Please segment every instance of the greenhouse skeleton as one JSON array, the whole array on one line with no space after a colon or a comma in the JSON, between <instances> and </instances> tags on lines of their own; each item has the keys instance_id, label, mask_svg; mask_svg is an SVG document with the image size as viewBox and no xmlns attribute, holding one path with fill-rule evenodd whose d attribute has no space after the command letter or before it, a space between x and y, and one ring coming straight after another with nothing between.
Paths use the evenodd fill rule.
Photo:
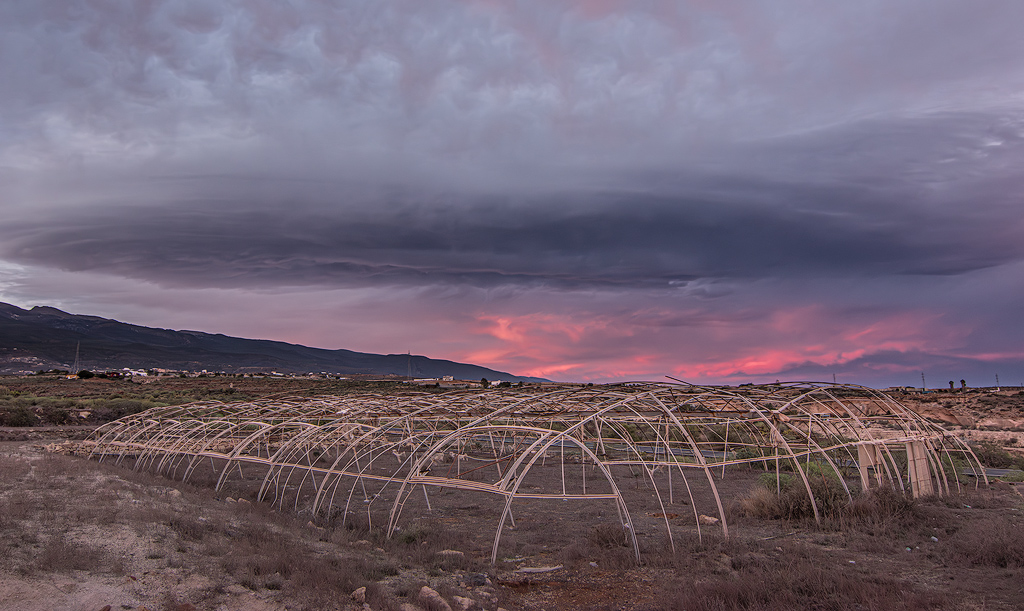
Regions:
<instances>
[{"instance_id":1,"label":"greenhouse skeleton","mask_svg":"<svg viewBox=\"0 0 1024 611\"><path fill-rule=\"evenodd\" d=\"M146 410L99 427L82 448L93 458L153 471L186 481L207 468L220 491L233 476L260 481L256 499L319 515L340 515L342 522L364 514L367 527L386 527L388 536L394 535L414 494L424 498L417 511L433 511L428 489L487 494L499 500L490 561L496 562L503 530L515 524L514 506L527 501L610 502L638 561L640 550L622 479L643 480L656 498L670 545L675 546L666 505L689 504L698 538L703 524L716 523L728 537L727 513L718 487L728 468L757 466L781 481L783 469L800 478L817 521L821 518L808 474L833 473L851 502L854 494L847 479L865 489L886 486L918 496L949 493L961 486L955 470L962 467L985 479L984 471L968 445L950 432L920 416L889 395L863 386L791 382L761 386L711 387L680 383L369 394L227 403L201 402ZM699 514L693 494L696 482L710 489L718 519Z\"/></svg>"}]
</instances>

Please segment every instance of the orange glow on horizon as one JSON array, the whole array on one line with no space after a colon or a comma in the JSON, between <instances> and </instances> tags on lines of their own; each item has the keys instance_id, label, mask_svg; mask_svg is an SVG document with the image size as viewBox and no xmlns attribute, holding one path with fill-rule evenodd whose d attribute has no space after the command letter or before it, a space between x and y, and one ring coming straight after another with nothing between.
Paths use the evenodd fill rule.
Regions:
<instances>
[{"instance_id":1,"label":"orange glow on horizon","mask_svg":"<svg viewBox=\"0 0 1024 611\"><path fill-rule=\"evenodd\" d=\"M804 366L837 368L881 352L944 354L971 329L941 325L939 314L923 311L889 313L870 320L847 321L843 315L818 305L781 309L759 318L737 317L717 319L695 313L693 324L659 326L660 321L669 319L666 312L628 312L614 316L607 315L534 313L522 315L476 315L477 334L489 338L489 345L453 357L462 360L535 377L565 377L578 380L660 379L665 373L694 382L730 379L747 376L769 377ZM903 371L900 364L873 365L877 371ZM1018 355L992 354L991 360ZM581 351L589 356L581 361Z\"/></svg>"}]
</instances>

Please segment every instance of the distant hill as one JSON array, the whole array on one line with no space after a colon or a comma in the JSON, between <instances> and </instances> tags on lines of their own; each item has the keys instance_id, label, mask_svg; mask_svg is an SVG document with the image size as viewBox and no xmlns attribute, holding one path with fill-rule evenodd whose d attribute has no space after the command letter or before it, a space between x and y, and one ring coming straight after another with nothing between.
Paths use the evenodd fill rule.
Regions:
<instances>
[{"instance_id":1,"label":"distant hill","mask_svg":"<svg viewBox=\"0 0 1024 611\"><path fill-rule=\"evenodd\" d=\"M237 373L274 371L285 373L323 372L345 374L395 375L406 376L410 368L413 377L430 378L450 375L463 380L544 381L540 378L517 376L475 365L405 354L382 355L343 350L327 350L275 341L246 339L193 331L179 331L138 326L100 317L70 314L52 307L38 306L28 310L0 302L0 373L19 373L58 368L71 369L78 345L82 367L90 369L155 368L196 371L203 370Z\"/></svg>"}]
</instances>

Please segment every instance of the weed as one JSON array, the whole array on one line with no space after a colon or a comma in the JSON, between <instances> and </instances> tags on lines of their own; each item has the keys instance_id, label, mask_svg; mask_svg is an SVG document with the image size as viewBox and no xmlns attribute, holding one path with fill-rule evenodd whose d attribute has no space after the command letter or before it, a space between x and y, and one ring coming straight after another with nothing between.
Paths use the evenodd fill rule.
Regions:
<instances>
[{"instance_id":1,"label":"weed","mask_svg":"<svg viewBox=\"0 0 1024 611\"><path fill-rule=\"evenodd\" d=\"M17 427L28 427L33 426L39 421L34 413L28 407L12 407L8 408L0 409L0 426Z\"/></svg>"},{"instance_id":2,"label":"weed","mask_svg":"<svg viewBox=\"0 0 1024 611\"><path fill-rule=\"evenodd\" d=\"M168 521L168 525L177 535L186 540L198 541L203 539L205 534L211 531L210 526L199 521L199 520L186 516L174 515Z\"/></svg>"},{"instance_id":3,"label":"weed","mask_svg":"<svg viewBox=\"0 0 1024 611\"><path fill-rule=\"evenodd\" d=\"M63 535L58 534L51 537L43 547L34 564L35 569L45 572L65 572L75 570L95 570L103 564L106 556L105 552L99 547L74 542Z\"/></svg>"},{"instance_id":4,"label":"weed","mask_svg":"<svg viewBox=\"0 0 1024 611\"><path fill-rule=\"evenodd\" d=\"M588 535L588 539L591 545L596 548L609 549L619 547L624 547L629 545L629 540L626 532L621 525L615 524L599 524L591 529Z\"/></svg>"},{"instance_id":5,"label":"weed","mask_svg":"<svg viewBox=\"0 0 1024 611\"><path fill-rule=\"evenodd\" d=\"M798 520L814 517L814 507L802 478L789 474L781 474L763 473L759 478L759 482L747 497L739 500L739 508L742 514L756 518ZM826 466L810 463L805 469L805 474L820 517L833 519L840 517L848 506L850 499L834 471Z\"/></svg>"},{"instance_id":6,"label":"weed","mask_svg":"<svg viewBox=\"0 0 1024 611\"><path fill-rule=\"evenodd\" d=\"M979 518L965 523L944 545L945 554L952 560L975 566L1004 567L1024 567L1024 532L1022 525L1009 516L1004 515Z\"/></svg>"},{"instance_id":7,"label":"weed","mask_svg":"<svg viewBox=\"0 0 1024 611\"><path fill-rule=\"evenodd\" d=\"M659 607L670 610L705 611L736 611L752 609L767 611L798 609L828 609L838 611L869 609L881 611L901 609L947 609L947 601L940 596L920 592L911 584L880 576L866 578L816 558L804 548L786 554L786 558L770 558L765 555L749 554L738 562L733 558L728 567L730 574L716 575L700 580L681 578L662 589Z\"/></svg>"},{"instance_id":8,"label":"weed","mask_svg":"<svg viewBox=\"0 0 1024 611\"><path fill-rule=\"evenodd\" d=\"M979 460L984 466L995 468L1014 468L1024 470L1024 458L1010 453L1002 447L996 444L989 442L983 442L974 446L972 449Z\"/></svg>"},{"instance_id":9,"label":"weed","mask_svg":"<svg viewBox=\"0 0 1024 611\"><path fill-rule=\"evenodd\" d=\"M612 523L603 523L595 526L589 531L585 540L576 541L562 550L561 556L564 562L571 564L580 564L586 561L595 561L604 569L626 569L634 567L636 563L632 542L627 533L620 524Z\"/></svg>"}]
</instances>

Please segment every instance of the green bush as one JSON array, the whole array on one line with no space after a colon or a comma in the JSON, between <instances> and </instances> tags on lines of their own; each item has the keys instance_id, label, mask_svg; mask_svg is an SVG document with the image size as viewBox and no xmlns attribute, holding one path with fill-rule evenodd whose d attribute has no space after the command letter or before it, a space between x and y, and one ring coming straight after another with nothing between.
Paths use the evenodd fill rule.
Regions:
<instances>
[{"instance_id":1,"label":"green bush","mask_svg":"<svg viewBox=\"0 0 1024 611\"><path fill-rule=\"evenodd\" d=\"M769 472L759 475L758 485L747 498L741 500L740 506L747 515L770 519L780 519L795 520L813 518L814 508L803 481L798 474L784 473L777 474ZM840 517L850 504L850 499L837 474L827 463L812 462L802 466L821 518L833 519Z\"/></svg>"},{"instance_id":2,"label":"green bush","mask_svg":"<svg viewBox=\"0 0 1024 611\"><path fill-rule=\"evenodd\" d=\"M992 442L983 442L973 446L972 449L979 460L983 465L992 468L1015 468L1024 470L1024 458L1016 456L1010 453L1002 447Z\"/></svg>"},{"instance_id":3,"label":"green bush","mask_svg":"<svg viewBox=\"0 0 1024 611\"><path fill-rule=\"evenodd\" d=\"M1011 482L1024 482L1024 470L1015 470L998 479L1001 479L1002 481Z\"/></svg>"}]
</instances>

